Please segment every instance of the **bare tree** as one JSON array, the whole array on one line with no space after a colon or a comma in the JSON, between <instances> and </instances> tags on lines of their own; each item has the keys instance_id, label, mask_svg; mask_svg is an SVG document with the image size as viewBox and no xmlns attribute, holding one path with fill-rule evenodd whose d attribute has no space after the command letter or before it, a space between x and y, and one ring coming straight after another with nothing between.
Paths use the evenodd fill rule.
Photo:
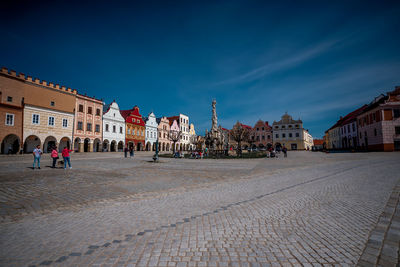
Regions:
<instances>
[{"instance_id":1,"label":"bare tree","mask_svg":"<svg viewBox=\"0 0 400 267\"><path fill-rule=\"evenodd\" d=\"M243 127L243 125L239 122L237 122L230 131L229 134L232 139L237 142L237 155L240 156L242 155L242 142L246 142L249 140L250 132L247 128Z\"/></svg>"},{"instance_id":2,"label":"bare tree","mask_svg":"<svg viewBox=\"0 0 400 267\"><path fill-rule=\"evenodd\" d=\"M181 138L182 133L180 132L182 131L170 130L168 135L168 139L173 142L173 154L175 154L175 150L176 144Z\"/></svg>"}]
</instances>

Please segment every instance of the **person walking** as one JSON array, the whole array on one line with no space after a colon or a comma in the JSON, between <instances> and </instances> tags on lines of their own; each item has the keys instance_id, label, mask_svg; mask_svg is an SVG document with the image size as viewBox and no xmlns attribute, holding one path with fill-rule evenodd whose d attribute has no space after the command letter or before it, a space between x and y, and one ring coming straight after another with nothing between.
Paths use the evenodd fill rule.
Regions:
<instances>
[{"instance_id":1,"label":"person walking","mask_svg":"<svg viewBox=\"0 0 400 267\"><path fill-rule=\"evenodd\" d=\"M287 148L284 146L283 145L282 152L284 153L284 157L287 157Z\"/></svg>"},{"instance_id":2,"label":"person walking","mask_svg":"<svg viewBox=\"0 0 400 267\"><path fill-rule=\"evenodd\" d=\"M69 153L74 151L69 149L68 150L67 146L65 146L62 152L62 154L64 161L64 169L66 169L67 163L68 161L69 169L72 169L70 159L70 155Z\"/></svg>"},{"instance_id":3,"label":"person walking","mask_svg":"<svg viewBox=\"0 0 400 267\"><path fill-rule=\"evenodd\" d=\"M134 155L134 150L132 145L129 149L130 157L133 157Z\"/></svg>"},{"instance_id":4,"label":"person walking","mask_svg":"<svg viewBox=\"0 0 400 267\"><path fill-rule=\"evenodd\" d=\"M54 146L51 153L51 158L53 159L52 168L55 168L56 166L57 159L59 159L57 148L57 146Z\"/></svg>"},{"instance_id":5,"label":"person walking","mask_svg":"<svg viewBox=\"0 0 400 267\"><path fill-rule=\"evenodd\" d=\"M128 148L126 145L124 149L124 154L125 158L127 158L127 154L129 149Z\"/></svg>"},{"instance_id":6,"label":"person walking","mask_svg":"<svg viewBox=\"0 0 400 267\"><path fill-rule=\"evenodd\" d=\"M37 145L35 149L33 151L34 160L33 165L33 169L35 169L35 165L37 161L37 168L40 169L40 162L41 156L43 153L41 149L40 150L40 145Z\"/></svg>"}]
</instances>

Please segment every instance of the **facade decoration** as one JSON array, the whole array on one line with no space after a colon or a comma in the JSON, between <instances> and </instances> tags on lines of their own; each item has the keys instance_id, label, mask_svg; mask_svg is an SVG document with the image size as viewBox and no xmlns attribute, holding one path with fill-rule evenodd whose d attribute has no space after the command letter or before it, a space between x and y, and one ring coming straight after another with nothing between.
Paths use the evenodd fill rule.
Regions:
<instances>
[{"instance_id":1,"label":"facade decoration","mask_svg":"<svg viewBox=\"0 0 400 267\"><path fill-rule=\"evenodd\" d=\"M313 145L313 139L311 135L307 130L303 128L303 123L300 119L295 121L289 114L285 113L278 122L274 121L272 127L273 125L273 136L274 146L279 149L285 146L289 150L311 150Z\"/></svg>"},{"instance_id":2,"label":"facade decoration","mask_svg":"<svg viewBox=\"0 0 400 267\"><path fill-rule=\"evenodd\" d=\"M145 124L145 137L146 151L156 151L156 142L158 138L158 132L157 134L158 128L158 124L156 118L156 117L152 111L148 116L149 117L144 118Z\"/></svg>"},{"instance_id":3,"label":"facade decoration","mask_svg":"<svg viewBox=\"0 0 400 267\"><path fill-rule=\"evenodd\" d=\"M172 119L168 118L170 127L170 131L168 136L171 143L171 151L181 151L180 148L182 147L180 143L181 139L182 131L181 133L180 127L177 120L180 118L174 119Z\"/></svg>"},{"instance_id":4,"label":"facade decoration","mask_svg":"<svg viewBox=\"0 0 400 267\"><path fill-rule=\"evenodd\" d=\"M126 130L125 144L130 148L134 148L135 150L140 151L144 150L145 146L145 124L139 110L139 106L135 106L135 107L129 110L122 110L121 113L125 120Z\"/></svg>"},{"instance_id":5,"label":"facade decoration","mask_svg":"<svg viewBox=\"0 0 400 267\"><path fill-rule=\"evenodd\" d=\"M166 118L168 117L160 117L162 118L157 118L157 122L158 126L157 125L158 130L159 150L160 151L170 151L171 147L171 142L169 139L170 127L169 120Z\"/></svg>"},{"instance_id":6,"label":"facade decoration","mask_svg":"<svg viewBox=\"0 0 400 267\"><path fill-rule=\"evenodd\" d=\"M400 86L396 86L394 91L389 92L385 95L382 95L376 98L364 109L362 113L357 116L358 128L358 138L360 146L371 151L400 151Z\"/></svg>"},{"instance_id":7,"label":"facade decoration","mask_svg":"<svg viewBox=\"0 0 400 267\"><path fill-rule=\"evenodd\" d=\"M120 109L117 103L114 100L111 104L103 106L103 150L104 152L108 152L123 151L125 143L125 120L120 113Z\"/></svg>"},{"instance_id":8,"label":"facade decoration","mask_svg":"<svg viewBox=\"0 0 400 267\"><path fill-rule=\"evenodd\" d=\"M102 120L103 114L103 101L85 95L77 94L76 97L75 113L74 136L74 148L75 152L98 152L102 151L102 140L103 124Z\"/></svg>"},{"instance_id":9,"label":"facade decoration","mask_svg":"<svg viewBox=\"0 0 400 267\"><path fill-rule=\"evenodd\" d=\"M268 121L265 122L261 120L259 120L252 129L250 133L250 140L252 144L252 149L257 148L268 148L272 147L273 143L272 136L273 138L272 128L268 123Z\"/></svg>"}]
</instances>

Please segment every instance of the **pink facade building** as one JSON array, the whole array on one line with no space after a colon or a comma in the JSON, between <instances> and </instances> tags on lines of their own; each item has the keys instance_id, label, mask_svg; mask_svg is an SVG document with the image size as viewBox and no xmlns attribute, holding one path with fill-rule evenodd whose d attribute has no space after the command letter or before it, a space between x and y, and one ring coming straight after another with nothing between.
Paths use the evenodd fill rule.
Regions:
<instances>
[{"instance_id":1,"label":"pink facade building","mask_svg":"<svg viewBox=\"0 0 400 267\"><path fill-rule=\"evenodd\" d=\"M77 152L97 152L101 151L102 129L102 123L103 101L90 97L78 94L76 95L75 118L73 135L74 145L74 150Z\"/></svg>"},{"instance_id":2,"label":"pink facade building","mask_svg":"<svg viewBox=\"0 0 400 267\"><path fill-rule=\"evenodd\" d=\"M358 139L361 146L372 151L400 151L400 86L397 86L394 91L390 92L385 95L381 95L371 102L365 110L361 114L357 116L358 130Z\"/></svg>"},{"instance_id":3,"label":"pink facade building","mask_svg":"<svg viewBox=\"0 0 400 267\"><path fill-rule=\"evenodd\" d=\"M157 118L158 128L158 139L159 143L160 151L170 151L171 146L171 142L169 139L170 126L169 121L167 118L168 117L160 117L162 118Z\"/></svg>"},{"instance_id":4,"label":"pink facade building","mask_svg":"<svg viewBox=\"0 0 400 267\"><path fill-rule=\"evenodd\" d=\"M268 121L265 122L261 120L259 120L251 130L250 137L253 142L253 148L257 147L260 148L266 148L272 146L273 142L272 137L273 139L272 128L268 123Z\"/></svg>"},{"instance_id":5,"label":"pink facade building","mask_svg":"<svg viewBox=\"0 0 400 267\"><path fill-rule=\"evenodd\" d=\"M180 135L181 133L180 128L177 120L175 119L171 120L169 120L170 130L170 135L179 133ZM180 149L180 138L175 144L175 151L181 150ZM172 147L174 145L172 141L171 140L171 145ZM174 150L173 147L171 149L172 152Z\"/></svg>"}]
</instances>

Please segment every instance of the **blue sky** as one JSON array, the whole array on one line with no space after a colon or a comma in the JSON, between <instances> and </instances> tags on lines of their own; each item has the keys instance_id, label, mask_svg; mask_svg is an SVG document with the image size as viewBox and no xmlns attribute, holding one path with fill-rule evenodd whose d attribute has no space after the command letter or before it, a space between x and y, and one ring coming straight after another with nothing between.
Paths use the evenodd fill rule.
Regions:
<instances>
[{"instance_id":1,"label":"blue sky","mask_svg":"<svg viewBox=\"0 0 400 267\"><path fill-rule=\"evenodd\" d=\"M198 133L203 134L205 129L211 126L211 100L216 97L219 123L229 129L237 120L253 126L259 118L273 123L286 111L296 119L301 118L314 137L319 138L341 116L372 100L377 95L394 89L400 83L400 1L306 1L301 4L295 1L145 1L141 3L109 1L84 4L72 1L37 2L10 1L0 11L1 26L0 61L1 65L38 78L65 85L109 102L115 99L123 110L139 105L143 116L152 111L158 116L185 113L195 125Z\"/></svg>"}]
</instances>

